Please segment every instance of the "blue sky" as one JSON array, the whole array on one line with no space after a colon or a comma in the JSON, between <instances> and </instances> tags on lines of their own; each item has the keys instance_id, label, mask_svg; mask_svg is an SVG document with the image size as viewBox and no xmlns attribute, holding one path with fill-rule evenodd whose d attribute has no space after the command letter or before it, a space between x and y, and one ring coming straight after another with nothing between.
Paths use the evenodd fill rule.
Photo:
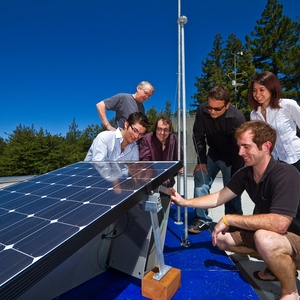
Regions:
<instances>
[{"instance_id":1,"label":"blue sky","mask_svg":"<svg viewBox=\"0 0 300 300\"><path fill-rule=\"evenodd\" d=\"M0 0L0 97L1 101L0 118L0 137L6 138L19 124L27 126L33 125L36 130L42 128L53 134L66 134L74 117L81 131L89 124L101 124L94 105L101 100L120 92L134 93L137 84L144 79L153 82L156 92L145 104L146 110L154 105L157 110L164 109L166 100L171 100L173 111L177 110L178 12L178 0L14 0ZM201 75L201 62L205 60L212 48L214 37L219 32L225 41L229 34L233 33L244 42L244 36L250 34L265 7L267 0L244 1L240 0L181 0L181 14L187 16L189 22L184 26L185 44L185 67L187 110L193 101L191 97L196 91L194 86L195 77ZM300 0L278 0L284 5L283 12L295 21L300 12Z\"/></svg>"}]
</instances>

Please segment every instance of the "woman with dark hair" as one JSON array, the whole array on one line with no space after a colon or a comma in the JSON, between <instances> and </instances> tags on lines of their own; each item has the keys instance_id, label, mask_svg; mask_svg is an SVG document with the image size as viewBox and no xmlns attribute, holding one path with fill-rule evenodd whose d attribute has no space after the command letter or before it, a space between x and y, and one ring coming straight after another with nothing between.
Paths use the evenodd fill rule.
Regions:
<instances>
[{"instance_id":1,"label":"woman with dark hair","mask_svg":"<svg viewBox=\"0 0 300 300\"><path fill-rule=\"evenodd\" d=\"M250 115L250 120L263 120L272 126L277 131L277 140L272 154L275 159L281 160L293 165L300 171L300 140L297 134L297 125L300 129L300 107L295 100L282 98L282 92L281 85L277 76L271 72L262 72L254 77L250 85L248 97L249 103L253 110Z\"/></svg>"},{"instance_id":2,"label":"woman with dark hair","mask_svg":"<svg viewBox=\"0 0 300 300\"><path fill-rule=\"evenodd\" d=\"M141 140L139 146L139 154L140 160L145 161L178 161L178 141L177 137L173 133L174 131L171 119L166 116L162 116L157 119L153 127L153 131L145 135ZM175 183L174 177L173 177L163 184L168 187L172 187ZM178 172L183 174L183 168ZM181 150L181 161L182 159L182 152Z\"/></svg>"}]
</instances>

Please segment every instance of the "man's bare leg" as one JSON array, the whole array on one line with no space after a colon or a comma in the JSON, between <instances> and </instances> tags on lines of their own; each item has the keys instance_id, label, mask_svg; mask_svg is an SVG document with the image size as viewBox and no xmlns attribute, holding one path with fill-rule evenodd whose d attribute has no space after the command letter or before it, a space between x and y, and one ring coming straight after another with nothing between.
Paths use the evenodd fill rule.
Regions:
<instances>
[{"instance_id":1,"label":"man's bare leg","mask_svg":"<svg viewBox=\"0 0 300 300\"><path fill-rule=\"evenodd\" d=\"M291 257L293 251L291 246L286 236L274 232L263 230L256 231L254 236L257 249L262 258L273 273L277 277L281 284L281 300L298 300L299 298L296 282L295 274L296 270L295 264Z\"/></svg>"},{"instance_id":2,"label":"man's bare leg","mask_svg":"<svg viewBox=\"0 0 300 300\"><path fill-rule=\"evenodd\" d=\"M258 252L253 249L242 246L236 246L234 241L229 232L224 235L220 234L218 236L217 245L221 250L250 255L255 255L259 254L276 277L277 277L281 284L281 300L299 300L299 297L295 277L296 267L291 257L292 253L292 249L290 244L286 237L277 233L264 230L258 230L255 234L255 242Z\"/></svg>"}]
</instances>

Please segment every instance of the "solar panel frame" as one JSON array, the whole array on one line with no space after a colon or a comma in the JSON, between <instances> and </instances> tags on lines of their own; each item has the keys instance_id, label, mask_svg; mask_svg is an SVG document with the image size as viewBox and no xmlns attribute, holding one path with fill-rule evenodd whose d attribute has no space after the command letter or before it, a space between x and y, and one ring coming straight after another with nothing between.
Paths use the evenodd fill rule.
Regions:
<instances>
[{"instance_id":1,"label":"solar panel frame","mask_svg":"<svg viewBox=\"0 0 300 300\"><path fill-rule=\"evenodd\" d=\"M0 215L1 219L0 234L0 265L8 271L7 278L3 279L0 275L0 299L16 298L54 269L122 215L142 200L153 190L178 171L182 166L182 162L79 162L0 190ZM7 217L13 216L18 224L16 229L7 219L6 224L1 221ZM25 205L21 205L21 197L29 201ZM48 204L41 203L41 199L48 202ZM110 199L105 204L102 199ZM81 199L88 194L89 198ZM9 232L13 236L9 240ZM26 237L30 237L29 241L26 241ZM48 237L49 232L53 238ZM118 185L114 184L118 179Z\"/></svg>"}]
</instances>

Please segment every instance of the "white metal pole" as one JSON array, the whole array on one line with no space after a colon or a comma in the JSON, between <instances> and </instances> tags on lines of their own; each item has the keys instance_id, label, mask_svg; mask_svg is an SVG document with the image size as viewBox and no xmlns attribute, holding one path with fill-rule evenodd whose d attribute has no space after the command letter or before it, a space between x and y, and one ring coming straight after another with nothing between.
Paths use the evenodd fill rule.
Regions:
<instances>
[{"instance_id":1,"label":"white metal pole","mask_svg":"<svg viewBox=\"0 0 300 300\"><path fill-rule=\"evenodd\" d=\"M182 159L181 158L181 26L179 22L178 23L178 81L177 85L178 93L178 100L177 121L178 142L178 160ZM181 210L179 206L177 208L177 219L175 222L177 225L182 224L182 221L180 220L181 214ZM181 193L181 178L180 176L181 175L177 176L177 190L180 195ZM178 21L181 14L181 0L178 0Z\"/></svg>"},{"instance_id":2,"label":"white metal pole","mask_svg":"<svg viewBox=\"0 0 300 300\"><path fill-rule=\"evenodd\" d=\"M184 193L185 197L187 197L187 165L186 158L187 160L186 153L186 99L185 78L185 58L184 37L184 26L187 22L187 17L185 16L180 16L178 22L180 23L181 27L181 53L182 75L182 108L183 130L183 153L184 183L183 181ZM185 208L184 211L184 240L182 241L182 245L184 246L188 246L188 219L187 208Z\"/></svg>"},{"instance_id":3,"label":"white metal pole","mask_svg":"<svg viewBox=\"0 0 300 300\"><path fill-rule=\"evenodd\" d=\"M235 107L237 107L237 77L236 62L236 56L234 53L234 79L235 87L234 85L235 89Z\"/></svg>"}]
</instances>

